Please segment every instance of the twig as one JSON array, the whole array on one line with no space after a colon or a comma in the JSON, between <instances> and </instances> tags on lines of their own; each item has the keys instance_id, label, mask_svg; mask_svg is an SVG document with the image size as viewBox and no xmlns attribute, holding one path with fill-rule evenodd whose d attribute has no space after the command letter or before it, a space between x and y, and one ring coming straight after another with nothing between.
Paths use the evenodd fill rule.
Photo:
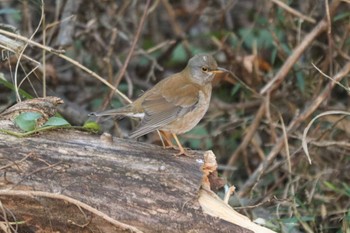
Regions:
<instances>
[{"instance_id":1,"label":"twig","mask_svg":"<svg viewBox=\"0 0 350 233\"><path fill-rule=\"evenodd\" d=\"M6 35L13 38L23 41L27 43L35 46L50 52L53 53L58 54L56 55L65 53L65 51L63 50L58 50L41 44L25 37L6 30L0 29L0 33L4 35Z\"/></svg>"},{"instance_id":2,"label":"twig","mask_svg":"<svg viewBox=\"0 0 350 233\"><path fill-rule=\"evenodd\" d=\"M319 105L325 101L330 95L330 93L333 88L336 84L336 83L341 81L344 77L350 73L350 61L343 66L343 67L333 78L331 82L330 81L327 85L318 96L303 113L299 114L302 121L307 118L317 109ZM293 122L292 122L290 126L288 128L294 127Z\"/></svg>"},{"instance_id":3,"label":"twig","mask_svg":"<svg viewBox=\"0 0 350 233\"><path fill-rule=\"evenodd\" d=\"M281 82L285 79L288 73L292 68L293 66L298 60L302 54L310 45L315 39L320 34L328 29L328 21L326 17L325 19L321 20L309 34L305 36L305 37L299 45L294 49L292 53L284 63L283 65L273 79L269 82L261 89L260 93L262 94L266 94L267 92L271 92L279 86ZM330 15L334 15L333 14L340 3L340 0L334 0L331 5L330 8Z\"/></svg>"},{"instance_id":4,"label":"twig","mask_svg":"<svg viewBox=\"0 0 350 233\"><path fill-rule=\"evenodd\" d=\"M242 142L232 155L231 155L228 164L227 162L227 166L232 166L237 159L241 152L245 150L249 144L255 133L265 112L266 108L264 103L261 103L259 110L258 110L252 123ZM231 170L225 170L223 176L227 177L227 178L231 176L232 172Z\"/></svg>"},{"instance_id":5,"label":"twig","mask_svg":"<svg viewBox=\"0 0 350 233\"><path fill-rule=\"evenodd\" d=\"M47 86L46 85L46 50L42 50L42 63L43 67L42 72L42 77L43 93L43 97L46 97L47 94L46 93ZM45 9L44 0L41 0L41 10L42 24L41 22L42 28L42 41L43 45L46 45L46 26Z\"/></svg>"},{"instance_id":6,"label":"twig","mask_svg":"<svg viewBox=\"0 0 350 233\"><path fill-rule=\"evenodd\" d=\"M189 43L186 39L186 34L179 24L177 18L176 20L176 15L174 10L169 2L169 0L161 0L162 3L168 14L170 23L171 24L171 28L173 28L176 36L177 38L181 38L187 51L190 51L190 47Z\"/></svg>"},{"instance_id":7,"label":"twig","mask_svg":"<svg viewBox=\"0 0 350 233\"><path fill-rule=\"evenodd\" d=\"M279 86L281 82L285 79L288 73L292 68L293 66L298 60L302 54L310 45L318 35L319 35L327 29L327 24L326 20L321 20L316 26L302 41L293 51L291 54L284 63L283 65L271 81L266 84L261 90L260 92L261 94L265 94L269 92L271 92Z\"/></svg>"},{"instance_id":8,"label":"twig","mask_svg":"<svg viewBox=\"0 0 350 233\"><path fill-rule=\"evenodd\" d=\"M346 75L350 73L350 62L346 63L343 68L333 77L333 81L329 82L328 84L317 97L311 103L304 111L294 118L286 129L287 135L288 135L292 132L304 122L320 105L323 102L330 96L331 91L337 82L340 82ZM241 188L238 196L243 196L250 191L250 190L263 174L266 169L267 169L274 159L279 153L285 144L284 135L283 135L278 138L275 145L267 156L265 160L257 167L253 173Z\"/></svg>"},{"instance_id":9,"label":"twig","mask_svg":"<svg viewBox=\"0 0 350 233\"><path fill-rule=\"evenodd\" d=\"M90 75L94 77L103 83L114 91L122 98L127 102L131 102L131 100L125 95L104 79L89 69L78 62L69 57L68 57L63 54L66 51L62 50L59 50L46 46L43 45L25 37L16 34L11 32L0 29L0 34L7 35L7 36L21 40L27 43L35 46L55 54L59 57L71 63L77 67L88 73Z\"/></svg>"},{"instance_id":10,"label":"twig","mask_svg":"<svg viewBox=\"0 0 350 233\"><path fill-rule=\"evenodd\" d=\"M269 94L267 94L266 97L265 106L266 104L266 112L265 116L267 119L268 124L269 126L271 138L272 141L276 141L277 139L276 126L275 122L272 117L271 114L271 107L270 109L271 102L270 104L271 99L271 95Z\"/></svg>"},{"instance_id":11,"label":"twig","mask_svg":"<svg viewBox=\"0 0 350 233\"><path fill-rule=\"evenodd\" d=\"M12 166L16 165L17 168L20 169L18 165L18 164L23 162L24 161L29 157L32 156L32 153L27 154L24 158L23 158L20 160L14 161L10 164L5 165L1 167L0 166L0 171L5 169L8 168L12 167Z\"/></svg>"},{"instance_id":12,"label":"twig","mask_svg":"<svg viewBox=\"0 0 350 233\"><path fill-rule=\"evenodd\" d=\"M111 62L111 56L113 55L115 42L117 37L117 32L118 32L117 28L113 28L111 31L111 34L106 56L103 59L103 60L106 64L107 68L106 68L108 75L108 80L110 83L112 79L113 81L113 70Z\"/></svg>"},{"instance_id":13,"label":"twig","mask_svg":"<svg viewBox=\"0 0 350 233\"><path fill-rule=\"evenodd\" d=\"M325 0L326 14L326 19L328 23L327 31L328 45L328 54L327 58L329 62L330 71L330 75L333 75L333 55L333 40L331 32L332 32L332 21L329 6L328 0Z\"/></svg>"},{"instance_id":14,"label":"twig","mask_svg":"<svg viewBox=\"0 0 350 233\"><path fill-rule=\"evenodd\" d=\"M166 46L172 45L176 43L176 40L167 40L165 41L164 41L155 46L150 48L145 51L148 54L152 53ZM143 53L143 51L140 52Z\"/></svg>"},{"instance_id":15,"label":"twig","mask_svg":"<svg viewBox=\"0 0 350 233\"><path fill-rule=\"evenodd\" d=\"M112 85L116 88L117 88L120 82L126 71L126 69L129 63L134 51L139 38L145 21L148 11L149 6L151 1L149 0L147 0L146 4L145 5L143 14L141 18L140 23L137 30L133 41L129 52L121 69L118 76ZM102 109L106 109L106 108L109 104L112 98L114 93L112 92L110 92L107 99L106 100L103 105ZM128 103L130 103L133 101L127 100Z\"/></svg>"},{"instance_id":16,"label":"twig","mask_svg":"<svg viewBox=\"0 0 350 233\"><path fill-rule=\"evenodd\" d=\"M39 63L39 65L37 65L31 69L29 73L24 72L27 74L23 77L23 78L19 84L17 84L17 89L19 90L23 83L28 79L28 81L32 87L34 92L35 92L36 95L36 93L35 89L34 89L32 84L29 78L32 73L36 71L39 67L43 67L41 68L45 67ZM23 69L22 65L21 66ZM45 77L44 75L43 77Z\"/></svg>"},{"instance_id":17,"label":"twig","mask_svg":"<svg viewBox=\"0 0 350 233\"><path fill-rule=\"evenodd\" d=\"M283 118L280 112L279 115L278 113L281 122L283 135L285 148L286 150L286 158L288 167L288 171L290 175L292 171L292 169L290 156L290 152L288 142L288 136L285 125Z\"/></svg>"},{"instance_id":18,"label":"twig","mask_svg":"<svg viewBox=\"0 0 350 233\"><path fill-rule=\"evenodd\" d=\"M316 24L316 20L308 16L304 15L296 10L292 8L283 2L279 0L271 0L271 1L279 6L290 13L304 20L314 24L315 22Z\"/></svg>"},{"instance_id":19,"label":"twig","mask_svg":"<svg viewBox=\"0 0 350 233\"><path fill-rule=\"evenodd\" d=\"M268 199L266 200L264 200L264 201L254 205L244 206L235 206L234 208L235 210L250 209L255 209L268 203L270 203L274 201L275 200Z\"/></svg>"},{"instance_id":20,"label":"twig","mask_svg":"<svg viewBox=\"0 0 350 233\"><path fill-rule=\"evenodd\" d=\"M28 44L27 40L26 43L22 48L22 49L19 53L16 64L15 69L14 78L14 82L16 98L17 102L20 102L21 100L21 98L19 94L19 88L17 83L18 79L17 76L18 72L18 68L20 64L21 59L24 53L24 52L28 45ZM40 26L42 23L44 16L45 15L41 14L41 18L40 19L37 27L31 36L29 40L31 40L37 32L39 30ZM43 8L43 5L42 6ZM44 68L45 70L45 67Z\"/></svg>"},{"instance_id":21,"label":"twig","mask_svg":"<svg viewBox=\"0 0 350 233\"><path fill-rule=\"evenodd\" d=\"M11 185L11 188L14 188L18 186L29 177L37 173L39 173L43 171L48 170L57 166L63 163L60 161L53 164L51 164L47 165L48 163L45 161L38 159L40 161L46 164L47 166L43 167L41 167L22 176L20 180L14 184Z\"/></svg>"},{"instance_id":22,"label":"twig","mask_svg":"<svg viewBox=\"0 0 350 233\"><path fill-rule=\"evenodd\" d=\"M320 69L315 65L312 63L311 63L314 68L325 77L335 82L335 83L341 87L349 93L350 93L350 88L337 81L336 82L333 78L326 74Z\"/></svg>"},{"instance_id":23,"label":"twig","mask_svg":"<svg viewBox=\"0 0 350 233\"><path fill-rule=\"evenodd\" d=\"M40 62L37 61L28 56L23 54L23 57L30 61L34 63L38 66L42 65L40 63ZM0 48L5 49L3 50L7 50L15 54L16 53L18 52L14 49L4 46L0 44Z\"/></svg>"},{"instance_id":24,"label":"twig","mask_svg":"<svg viewBox=\"0 0 350 233\"><path fill-rule=\"evenodd\" d=\"M350 149L350 142L346 141L331 141L321 140L323 141L318 141L317 143L316 141L308 142L311 144L318 147L327 147L325 148L335 146L339 148L339 147L348 148Z\"/></svg>"},{"instance_id":25,"label":"twig","mask_svg":"<svg viewBox=\"0 0 350 233\"><path fill-rule=\"evenodd\" d=\"M124 76L128 86L128 91L127 93L128 97L132 97L133 91L133 83L130 76L127 71L126 71ZM118 57L116 55L115 58L115 62L119 68L122 67L122 63Z\"/></svg>"},{"instance_id":26,"label":"twig","mask_svg":"<svg viewBox=\"0 0 350 233\"><path fill-rule=\"evenodd\" d=\"M297 204L295 199L294 198L292 206L293 212L293 214L300 223L303 228L304 228L305 232L309 233L313 233L314 232L308 224L306 220L305 222L302 218L303 217L299 212L298 207L297 209L298 204Z\"/></svg>"},{"instance_id":27,"label":"twig","mask_svg":"<svg viewBox=\"0 0 350 233\"><path fill-rule=\"evenodd\" d=\"M183 31L184 31L185 35L189 32L189 31L196 23L202 15L204 10L207 6L208 5L208 1L200 1L200 3L198 7L194 12L196 12L197 13L193 14L191 18L188 22ZM169 47L163 54L158 57L158 59L157 59L160 64L164 64L172 53L175 48L181 43L182 43L185 38L175 38L175 43L170 46Z\"/></svg>"},{"instance_id":28,"label":"twig","mask_svg":"<svg viewBox=\"0 0 350 233\"><path fill-rule=\"evenodd\" d=\"M1 216L4 220L4 224L1 225L1 229L5 232L3 233L9 233L11 232L10 228L11 224L10 226L7 216L6 211L1 201L0 202L0 208L2 212L3 215Z\"/></svg>"},{"instance_id":29,"label":"twig","mask_svg":"<svg viewBox=\"0 0 350 233\"><path fill-rule=\"evenodd\" d=\"M97 216L98 216L117 227L123 230L128 230L131 232L138 233L142 233L142 231L141 231L135 227L129 225L116 220L107 215L100 211L78 200L61 194L52 193L40 191L32 191L10 190L0 190L0 196L17 196L33 198L34 197L40 197L60 200L73 204L86 210Z\"/></svg>"},{"instance_id":30,"label":"twig","mask_svg":"<svg viewBox=\"0 0 350 233\"><path fill-rule=\"evenodd\" d=\"M81 4L82 0L69 0L61 3L62 5L57 6L56 10L62 9L62 12L56 12L56 17L55 22L49 25L51 27L56 25L54 24L59 24L59 27L57 36L56 45L60 47L67 47L73 43L75 23L74 22L76 19L77 12ZM58 15L60 15L60 19L58 19ZM47 30L50 28L48 27L45 29Z\"/></svg>"},{"instance_id":31,"label":"twig","mask_svg":"<svg viewBox=\"0 0 350 233\"><path fill-rule=\"evenodd\" d=\"M307 134L309 130L314 122L314 121L323 116L330 115L334 115L338 114L350 116L350 112L340 111L326 111L328 112L324 112L318 115L312 119L304 130L302 138L302 146L304 151L308 158L310 163L311 163L311 161L308 149L307 142L308 144L307 138Z\"/></svg>"}]
</instances>

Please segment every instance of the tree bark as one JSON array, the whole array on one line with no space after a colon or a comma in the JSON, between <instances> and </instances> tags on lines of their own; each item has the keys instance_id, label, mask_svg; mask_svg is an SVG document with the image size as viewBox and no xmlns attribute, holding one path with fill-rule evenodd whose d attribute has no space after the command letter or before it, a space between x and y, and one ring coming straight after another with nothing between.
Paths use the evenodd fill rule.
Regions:
<instances>
[{"instance_id":1,"label":"tree bark","mask_svg":"<svg viewBox=\"0 0 350 233\"><path fill-rule=\"evenodd\" d=\"M204 160L203 152L191 151L191 157L178 157L172 156L176 151L164 149L158 146L127 140L108 137L100 137L96 135L70 129L62 129L38 133L28 137L18 138L0 132L0 173L2 177L0 181L0 216L5 224L0 225L4 232L34 232L251 232L251 231L231 223L229 219L214 217L204 212L199 199L203 192L202 184L206 179L202 169ZM214 195L208 188L205 194Z\"/></svg>"}]
</instances>

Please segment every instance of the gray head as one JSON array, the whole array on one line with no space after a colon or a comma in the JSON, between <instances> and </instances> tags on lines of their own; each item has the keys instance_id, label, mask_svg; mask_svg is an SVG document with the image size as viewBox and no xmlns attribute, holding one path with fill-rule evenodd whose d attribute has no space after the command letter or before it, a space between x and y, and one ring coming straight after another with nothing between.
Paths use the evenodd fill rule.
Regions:
<instances>
[{"instance_id":1,"label":"gray head","mask_svg":"<svg viewBox=\"0 0 350 233\"><path fill-rule=\"evenodd\" d=\"M187 67L188 68L190 73L191 73L191 77L193 81L199 84L205 84L211 82L214 77L216 73L226 72L226 70L222 68L218 67L217 63L214 58L210 55L204 54L194 55L188 62Z\"/></svg>"}]
</instances>

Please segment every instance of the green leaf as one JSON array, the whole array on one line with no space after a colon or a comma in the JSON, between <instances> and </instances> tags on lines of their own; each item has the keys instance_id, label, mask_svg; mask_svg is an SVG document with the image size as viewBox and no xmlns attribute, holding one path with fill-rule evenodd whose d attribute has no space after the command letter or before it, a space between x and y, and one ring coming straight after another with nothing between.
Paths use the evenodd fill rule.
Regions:
<instances>
[{"instance_id":1,"label":"green leaf","mask_svg":"<svg viewBox=\"0 0 350 233\"><path fill-rule=\"evenodd\" d=\"M341 20L347 20L349 19L346 19L350 17L350 12L345 11L344 13L340 13L340 14L334 16L333 21L334 22Z\"/></svg>"},{"instance_id":2,"label":"green leaf","mask_svg":"<svg viewBox=\"0 0 350 233\"><path fill-rule=\"evenodd\" d=\"M101 126L97 123L93 121L88 121L84 123L83 128L89 130L89 131L98 132L101 130Z\"/></svg>"},{"instance_id":3,"label":"green leaf","mask_svg":"<svg viewBox=\"0 0 350 233\"><path fill-rule=\"evenodd\" d=\"M15 90L15 86L11 83L6 80L3 73L0 73L0 85L4 85L7 88L13 91ZM26 98L27 99L32 99L33 97L28 93L21 89L18 89L19 93L21 96Z\"/></svg>"},{"instance_id":4,"label":"green leaf","mask_svg":"<svg viewBox=\"0 0 350 233\"><path fill-rule=\"evenodd\" d=\"M35 112L26 112L17 116L14 121L15 121L15 124L22 130L26 132L34 130L37 126L37 118L38 120L41 116L42 118L42 114Z\"/></svg>"},{"instance_id":5,"label":"green leaf","mask_svg":"<svg viewBox=\"0 0 350 233\"><path fill-rule=\"evenodd\" d=\"M172 54L171 61L177 63L181 62L185 62L187 59L187 57L185 49L183 45L181 44L179 44L174 50Z\"/></svg>"},{"instance_id":6,"label":"green leaf","mask_svg":"<svg viewBox=\"0 0 350 233\"><path fill-rule=\"evenodd\" d=\"M229 40L230 43L232 47L236 47L239 46L239 39L234 33L230 33Z\"/></svg>"},{"instance_id":7,"label":"green leaf","mask_svg":"<svg viewBox=\"0 0 350 233\"><path fill-rule=\"evenodd\" d=\"M339 194L346 195L346 191L344 190L343 190L335 184L332 183L328 181L324 181L324 185L331 190Z\"/></svg>"},{"instance_id":8,"label":"green leaf","mask_svg":"<svg viewBox=\"0 0 350 233\"><path fill-rule=\"evenodd\" d=\"M268 30L264 29L260 29L242 28L244 29L240 29L238 33L242 38L246 46L251 49L253 48L253 44L256 43L258 48L271 48L273 45L273 38L271 34Z\"/></svg>"},{"instance_id":9,"label":"green leaf","mask_svg":"<svg viewBox=\"0 0 350 233\"><path fill-rule=\"evenodd\" d=\"M2 8L4 9L0 9L0 15L4 15L8 14L9 15L13 15L18 19L20 19L20 11L13 8Z\"/></svg>"},{"instance_id":10,"label":"green leaf","mask_svg":"<svg viewBox=\"0 0 350 233\"><path fill-rule=\"evenodd\" d=\"M236 84L232 89L231 92L231 96L235 96L235 95L241 88L241 84L240 83Z\"/></svg>"},{"instance_id":11,"label":"green leaf","mask_svg":"<svg viewBox=\"0 0 350 233\"><path fill-rule=\"evenodd\" d=\"M305 82L304 77L302 72L298 71L296 72L297 84L297 85L300 91L303 93L305 92Z\"/></svg>"},{"instance_id":12,"label":"green leaf","mask_svg":"<svg viewBox=\"0 0 350 233\"><path fill-rule=\"evenodd\" d=\"M337 190L336 186L333 184L327 181L324 182L324 183L326 187L332 190Z\"/></svg>"},{"instance_id":13,"label":"green leaf","mask_svg":"<svg viewBox=\"0 0 350 233\"><path fill-rule=\"evenodd\" d=\"M278 50L275 48L273 48L271 52L271 56L270 60L271 64L275 64L278 54Z\"/></svg>"},{"instance_id":14,"label":"green leaf","mask_svg":"<svg viewBox=\"0 0 350 233\"><path fill-rule=\"evenodd\" d=\"M191 130L189 134L191 134L196 137L189 139L190 147L193 148L199 149L202 147L200 146L205 146L205 148L211 148L213 145L212 141L209 136L208 138L209 133L205 127L202 125L200 124Z\"/></svg>"},{"instance_id":15,"label":"green leaf","mask_svg":"<svg viewBox=\"0 0 350 233\"><path fill-rule=\"evenodd\" d=\"M348 184L344 183L342 183L344 189L344 193L348 196L350 197L350 186Z\"/></svg>"},{"instance_id":16,"label":"green leaf","mask_svg":"<svg viewBox=\"0 0 350 233\"><path fill-rule=\"evenodd\" d=\"M66 120L60 117L52 117L50 118L49 118L47 122L43 125L46 126L61 126L70 125Z\"/></svg>"}]
</instances>

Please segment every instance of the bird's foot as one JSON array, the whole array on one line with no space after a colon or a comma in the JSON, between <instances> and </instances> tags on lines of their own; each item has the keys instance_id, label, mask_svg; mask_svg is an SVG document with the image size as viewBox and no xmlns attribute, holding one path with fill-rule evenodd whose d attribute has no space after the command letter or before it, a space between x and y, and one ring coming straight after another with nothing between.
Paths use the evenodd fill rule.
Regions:
<instances>
[{"instance_id":1,"label":"bird's foot","mask_svg":"<svg viewBox=\"0 0 350 233\"><path fill-rule=\"evenodd\" d=\"M172 146L163 146L164 149L169 149L178 151L179 152L172 154L177 157L178 156L183 156L194 157L189 153L190 149L188 148L179 147L174 145L170 145Z\"/></svg>"},{"instance_id":2,"label":"bird's foot","mask_svg":"<svg viewBox=\"0 0 350 233\"><path fill-rule=\"evenodd\" d=\"M193 156L190 152L190 150L182 148L183 147L179 148L175 148L174 146L174 149L179 150L178 152L173 155L177 157L178 156L193 157Z\"/></svg>"}]
</instances>

